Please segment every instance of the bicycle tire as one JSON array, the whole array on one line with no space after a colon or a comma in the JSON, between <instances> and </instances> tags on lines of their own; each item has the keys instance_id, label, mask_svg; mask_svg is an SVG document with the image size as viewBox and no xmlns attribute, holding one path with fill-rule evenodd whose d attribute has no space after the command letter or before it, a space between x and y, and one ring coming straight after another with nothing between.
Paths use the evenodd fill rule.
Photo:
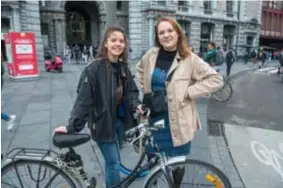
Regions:
<instances>
[{"instance_id":1,"label":"bicycle tire","mask_svg":"<svg viewBox=\"0 0 283 188\"><path fill-rule=\"evenodd\" d=\"M10 171L12 168L12 170L16 168L14 167L20 165L34 164L38 164L44 167L49 168L55 171L55 172L59 171L59 173L57 175L58 178L58 175L62 177L68 184L69 185L68 188L76 188L76 186L74 182L70 176L65 172L61 170L61 169L56 166L52 164L47 161L32 160L26 159L20 159L9 163L8 164L1 168L1 187L5 187L2 185L3 175L4 175Z\"/></svg>"},{"instance_id":2,"label":"bicycle tire","mask_svg":"<svg viewBox=\"0 0 283 188\"><path fill-rule=\"evenodd\" d=\"M184 161L176 162L169 164L170 168L174 169L175 166L175 168L178 166L183 166L187 164L197 165L202 166L207 169L208 169L212 172L217 175L218 179L220 179L222 183L225 186L222 188L230 188L232 187L230 182L226 175L219 169L216 167L206 162L193 159L187 159ZM150 176L147 180L144 185L145 185L144 188L151 188L151 185L154 185L157 180L160 176L160 173L162 177L163 172L161 168L160 168Z\"/></svg>"},{"instance_id":3,"label":"bicycle tire","mask_svg":"<svg viewBox=\"0 0 283 188\"><path fill-rule=\"evenodd\" d=\"M231 83L227 82L225 82L224 86L219 90L212 94L212 97L216 100L220 102L225 102L229 100L231 98L233 93L233 89ZM230 91L227 97L225 98L220 97L218 94L222 92L223 90L227 89Z\"/></svg>"}]
</instances>

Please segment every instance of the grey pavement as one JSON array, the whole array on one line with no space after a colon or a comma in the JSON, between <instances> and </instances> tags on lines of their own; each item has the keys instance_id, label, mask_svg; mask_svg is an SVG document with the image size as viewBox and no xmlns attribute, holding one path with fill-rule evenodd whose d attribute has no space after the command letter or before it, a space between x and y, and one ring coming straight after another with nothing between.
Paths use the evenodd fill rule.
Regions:
<instances>
[{"instance_id":1,"label":"grey pavement","mask_svg":"<svg viewBox=\"0 0 283 188\"><path fill-rule=\"evenodd\" d=\"M282 187L283 175L283 123L282 110L283 102L282 97L283 89L280 76L275 73L279 63L275 62L262 69L254 69L240 73L235 77L231 81L234 92L230 100L224 103L218 102L214 100L210 100L208 104L208 121L211 126L211 134L217 135L221 135L224 140L236 170L245 187L250 188L256 187L263 188L269 187L276 188ZM272 74L268 73L264 74L265 70L269 73L273 66Z\"/></svg>"},{"instance_id":2,"label":"grey pavement","mask_svg":"<svg viewBox=\"0 0 283 188\"><path fill-rule=\"evenodd\" d=\"M5 153L15 147L30 147L52 149L57 150L52 144L52 134L55 127L59 125L66 125L70 111L75 99L77 83L81 72L86 64L72 65L64 65L64 73L49 73L45 72L41 63L40 68L41 71L39 79L33 81L21 82L12 82L5 75L4 79L5 81L2 93L2 110L8 113L17 115L16 124L12 132L7 132L3 122L1 128L1 143L2 153ZM223 137L214 135L210 132L214 132L207 126L206 111L207 105L209 98L202 98L197 101L197 105L201 118L203 129L196 133L195 139L192 143L192 152L189 157L206 161L215 165L225 172L230 179L234 187L243 187L242 183L234 164L230 159L229 150L227 150ZM95 143L90 142L76 148L76 149L82 156L87 171L91 176L95 176L98 180L99 187L102 187L104 179L103 173L104 161ZM136 160L134 152L128 148L122 148L122 161L127 161L131 163ZM234 74L250 68L250 67L239 65L238 69L235 63L235 69L231 71ZM142 179L134 183L131 187L141 187ZM134 65L132 66L133 73L135 71ZM123 149L128 151L123 153ZM84 131L89 132L86 128Z\"/></svg>"}]
</instances>

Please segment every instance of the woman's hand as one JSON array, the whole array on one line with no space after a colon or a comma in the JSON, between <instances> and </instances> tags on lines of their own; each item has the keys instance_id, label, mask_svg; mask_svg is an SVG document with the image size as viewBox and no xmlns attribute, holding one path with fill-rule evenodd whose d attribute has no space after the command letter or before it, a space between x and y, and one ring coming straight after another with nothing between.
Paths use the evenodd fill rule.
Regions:
<instances>
[{"instance_id":1,"label":"woman's hand","mask_svg":"<svg viewBox=\"0 0 283 188\"><path fill-rule=\"evenodd\" d=\"M140 103L137 107L137 111L136 109L137 113L138 113L142 115L144 114L143 105L141 104Z\"/></svg>"},{"instance_id":2,"label":"woman's hand","mask_svg":"<svg viewBox=\"0 0 283 188\"><path fill-rule=\"evenodd\" d=\"M57 133L67 133L68 132L66 126L60 126L56 128L55 128L54 132Z\"/></svg>"}]
</instances>

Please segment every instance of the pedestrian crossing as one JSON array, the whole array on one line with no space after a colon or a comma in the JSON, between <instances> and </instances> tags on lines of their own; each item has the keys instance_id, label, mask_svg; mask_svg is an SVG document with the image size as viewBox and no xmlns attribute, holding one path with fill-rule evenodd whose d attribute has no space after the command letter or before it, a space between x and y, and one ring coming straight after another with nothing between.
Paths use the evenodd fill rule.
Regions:
<instances>
[{"instance_id":1,"label":"pedestrian crossing","mask_svg":"<svg viewBox=\"0 0 283 188\"><path fill-rule=\"evenodd\" d=\"M270 75L277 74L278 68L279 67L265 67L267 68L262 68L254 71L255 74L259 74Z\"/></svg>"}]
</instances>

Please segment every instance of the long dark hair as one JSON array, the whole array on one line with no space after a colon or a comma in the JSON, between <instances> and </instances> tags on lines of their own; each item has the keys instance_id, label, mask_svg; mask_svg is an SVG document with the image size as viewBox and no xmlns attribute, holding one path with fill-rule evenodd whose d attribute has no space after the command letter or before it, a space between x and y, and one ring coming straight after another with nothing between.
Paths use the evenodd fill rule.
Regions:
<instances>
[{"instance_id":1,"label":"long dark hair","mask_svg":"<svg viewBox=\"0 0 283 188\"><path fill-rule=\"evenodd\" d=\"M175 19L170 17L160 17L155 26L155 46L156 46L160 48L163 46L160 43L158 36L158 26L161 22L165 21L170 23L175 31L176 31L179 37L178 39L177 46L177 50L180 55L181 58L183 59L189 56L191 52L184 32L181 28L181 27Z\"/></svg>"},{"instance_id":2,"label":"long dark hair","mask_svg":"<svg viewBox=\"0 0 283 188\"><path fill-rule=\"evenodd\" d=\"M103 40L100 44L99 50L97 55L96 58L108 59L107 50L106 46L105 48L105 43L106 43L109 37L113 32L117 31L122 33L124 37L125 44L125 48L122 54L120 55L119 60L125 62L123 63L127 63L128 59L128 42L125 31L123 28L117 25L112 25L114 26L109 26L105 32L103 39Z\"/></svg>"}]
</instances>

